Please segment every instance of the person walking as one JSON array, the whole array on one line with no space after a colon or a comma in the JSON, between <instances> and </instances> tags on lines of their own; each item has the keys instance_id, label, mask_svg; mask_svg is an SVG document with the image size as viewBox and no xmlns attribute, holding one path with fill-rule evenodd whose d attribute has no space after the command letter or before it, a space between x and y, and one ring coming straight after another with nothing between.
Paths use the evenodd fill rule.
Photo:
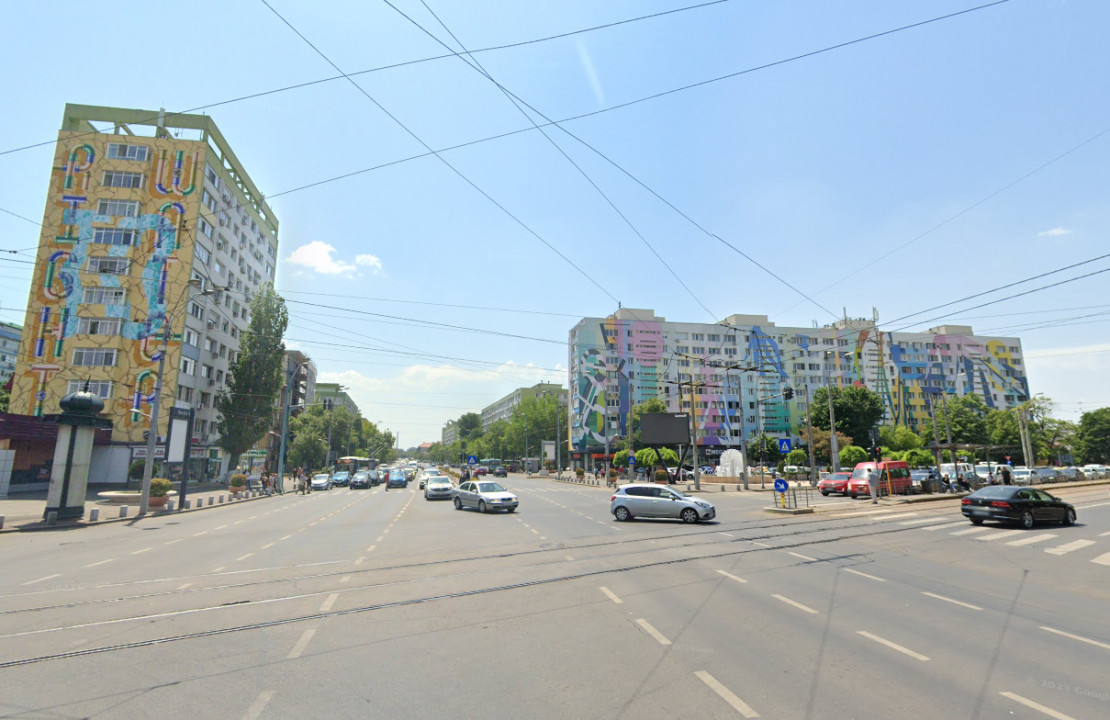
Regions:
<instances>
[{"instance_id":1,"label":"person walking","mask_svg":"<svg viewBox=\"0 0 1110 720\"><path fill-rule=\"evenodd\" d=\"M999 474L1003 485L1013 485L1013 477L1011 469L1008 465L1003 465L1000 469Z\"/></svg>"},{"instance_id":2,"label":"person walking","mask_svg":"<svg viewBox=\"0 0 1110 720\"><path fill-rule=\"evenodd\" d=\"M879 487L878 489L879 478L873 469L868 468L867 473L867 478L871 497L873 504L877 504L877 502Z\"/></svg>"}]
</instances>

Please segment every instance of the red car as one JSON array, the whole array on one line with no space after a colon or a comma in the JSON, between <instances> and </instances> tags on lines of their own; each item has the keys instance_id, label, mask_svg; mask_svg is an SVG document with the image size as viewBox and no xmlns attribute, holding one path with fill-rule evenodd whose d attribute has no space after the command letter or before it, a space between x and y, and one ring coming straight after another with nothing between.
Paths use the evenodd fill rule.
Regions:
<instances>
[{"instance_id":1,"label":"red car","mask_svg":"<svg viewBox=\"0 0 1110 720\"><path fill-rule=\"evenodd\" d=\"M488 468L483 466L477 466L472 474L475 476L488 475Z\"/></svg>"},{"instance_id":2,"label":"red car","mask_svg":"<svg viewBox=\"0 0 1110 720\"><path fill-rule=\"evenodd\" d=\"M818 488L823 496L827 496L831 493L839 493L846 496L849 495L849 482L852 474L845 472L830 473L818 483Z\"/></svg>"}]
</instances>

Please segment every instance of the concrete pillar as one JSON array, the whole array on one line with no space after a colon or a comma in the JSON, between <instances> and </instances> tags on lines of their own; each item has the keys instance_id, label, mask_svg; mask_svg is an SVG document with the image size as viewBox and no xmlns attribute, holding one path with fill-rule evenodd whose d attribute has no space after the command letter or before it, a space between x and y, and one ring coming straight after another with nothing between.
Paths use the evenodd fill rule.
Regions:
<instances>
[{"instance_id":1,"label":"concrete pillar","mask_svg":"<svg viewBox=\"0 0 1110 720\"><path fill-rule=\"evenodd\" d=\"M97 522L99 518L99 508L91 508L89 514L89 522Z\"/></svg>"},{"instance_id":2,"label":"concrete pillar","mask_svg":"<svg viewBox=\"0 0 1110 720\"><path fill-rule=\"evenodd\" d=\"M124 505L119 508L119 518L126 518L128 514L128 505Z\"/></svg>"},{"instance_id":3,"label":"concrete pillar","mask_svg":"<svg viewBox=\"0 0 1110 720\"><path fill-rule=\"evenodd\" d=\"M89 426L78 426L59 423L58 433L53 460L44 518L54 512L57 519L71 519L83 517L84 507L95 427Z\"/></svg>"}]
</instances>

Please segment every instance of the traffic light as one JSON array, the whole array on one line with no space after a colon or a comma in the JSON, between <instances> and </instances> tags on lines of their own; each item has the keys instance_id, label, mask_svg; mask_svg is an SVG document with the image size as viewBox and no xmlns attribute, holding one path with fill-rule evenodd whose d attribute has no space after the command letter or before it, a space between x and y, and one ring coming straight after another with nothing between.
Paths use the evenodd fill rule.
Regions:
<instances>
[{"instance_id":1,"label":"traffic light","mask_svg":"<svg viewBox=\"0 0 1110 720\"><path fill-rule=\"evenodd\" d=\"M794 390L791 388L785 388L783 395L784 399L789 400L793 398L794 394Z\"/></svg>"}]
</instances>

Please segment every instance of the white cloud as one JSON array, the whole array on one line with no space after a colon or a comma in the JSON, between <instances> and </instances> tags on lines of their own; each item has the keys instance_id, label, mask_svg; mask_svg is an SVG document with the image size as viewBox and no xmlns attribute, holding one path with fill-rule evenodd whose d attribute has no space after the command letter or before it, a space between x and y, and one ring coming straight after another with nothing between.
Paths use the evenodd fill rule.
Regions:
<instances>
[{"instance_id":1,"label":"white cloud","mask_svg":"<svg viewBox=\"0 0 1110 720\"><path fill-rule=\"evenodd\" d=\"M583 43L580 40L577 44L578 54L589 81L599 107L604 105L604 94L599 79L588 51Z\"/></svg>"},{"instance_id":2,"label":"white cloud","mask_svg":"<svg viewBox=\"0 0 1110 720\"><path fill-rule=\"evenodd\" d=\"M1056 227L1051 229L1044 231L1038 233L1038 237L1060 237L1068 235L1072 233L1072 230L1061 227Z\"/></svg>"},{"instance_id":3,"label":"white cloud","mask_svg":"<svg viewBox=\"0 0 1110 720\"><path fill-rule=\"evenodd\" d=\"M354 265L337 260L332 256L335 251L335 247L321 241L314 241L294 249L287 259L289 263L306 267L318 273L335 275L352 273L356 269Z\"/></svg>"},{"instance_id":4,"label":"white cloud","mask_svg":"<svg viewBox=\"0 0 1110 720\"><path fill-rule=\"evenodd\" d=\"M376 274L382 272L382 264L380 259L374 255L366 254L362 254L355 257L355 264L359 266L368 267Z\"/></svg>"}]
</instances>

